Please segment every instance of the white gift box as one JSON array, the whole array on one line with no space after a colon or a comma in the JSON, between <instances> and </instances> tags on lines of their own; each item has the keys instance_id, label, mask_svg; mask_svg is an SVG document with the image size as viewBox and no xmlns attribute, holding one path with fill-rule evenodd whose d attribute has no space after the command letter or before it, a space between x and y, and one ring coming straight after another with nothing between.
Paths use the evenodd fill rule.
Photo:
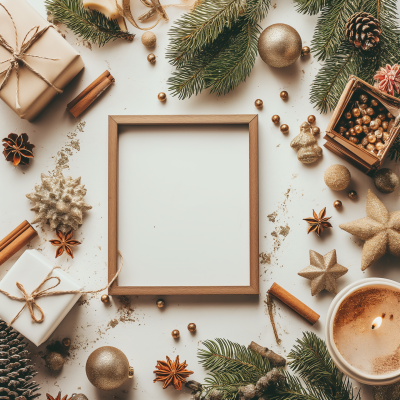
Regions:
<instances>
[{"instance_id":1,"label":"white gift box","mask_svg":"<svg viewBox=\"0 0 400 400\"><path fill-rule=\"evenodd\" d=\"M15 321L12 326L28 339L38 346L47 340L74 305L80 297L80 293L75 294L64 294L38 298L36 301L37 305L43 310L45 316L43 322L39 323L32 320L28 307L26 307ZM26 292L30 294L35 290L46 277L54 266L43 256L37 250L27 250L23 254L0 282L0 289L16 297L23 297L22 292L16 287L16 282L21 283L24 287ZM0 292L0 318L9 323L13 320L22 308L25 303L12 299ZM81 290L82 288L78 281L60 269L55 269L50 275L61 278L61 283L55 288L49 291L58 291ZM58 280L52 279L41 286L40 290L48 288L56 284ZM40 312L34 307L36 317L40 318Z\"/></svg>"}]
</instances>

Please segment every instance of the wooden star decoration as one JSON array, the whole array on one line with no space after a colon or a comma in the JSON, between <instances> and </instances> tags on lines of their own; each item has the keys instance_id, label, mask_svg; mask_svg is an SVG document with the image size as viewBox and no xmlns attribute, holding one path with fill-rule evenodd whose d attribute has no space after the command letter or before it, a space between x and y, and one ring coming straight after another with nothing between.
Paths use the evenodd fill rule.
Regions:
<instances>
[{"instance_id":1,"label":"wooden star decoration","mask_svg":"<svg viewBox=\"0 0 400 400\"><path fill-rule=\"evenodd\" d=\"M313 296L319 293L324 289L332 293L337 294L337 289L336 280L348 272L347 268L337 263L336 249L335 249L323 256L315 251L310 250L310 265L297 274L310 280L311 280L311 294Z\"/></svg>"},{"instance_id":2,"label":"wooden star decoration","mask_svg":"<svg viewBox=\"0 0 400 400\"><path fill-rule=\"evenodd\" d=\"M363 218L347 223L339 225L340 228L365 241L362 252L361 269L363 271L387 253L400 257L400 211L389 212L385 206L371 190L368 190L367 197L366 212L367 216Z\"/></svg>"}]
</instances>

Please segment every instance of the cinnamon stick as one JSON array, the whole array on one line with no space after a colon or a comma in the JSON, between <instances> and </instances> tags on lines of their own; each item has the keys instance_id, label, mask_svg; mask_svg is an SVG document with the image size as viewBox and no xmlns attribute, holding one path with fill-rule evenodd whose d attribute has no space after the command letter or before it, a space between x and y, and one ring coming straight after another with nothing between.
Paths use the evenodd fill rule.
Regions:
<instances>
[{"instance_id":1,"label":"cinnamon stick","mask_svg":"<svg viewBox=\"0 0 400 400\"><path fill-rule=\"evenodd\" d=\"M23 247L31 240L38 235L35 229L26 221L22 223L10 233L0 241L0 265L2 264Z\"/></svg>"},{"instance_id":2,"label":"cinnamon stick","mask_svg":"<svg viewBox=\"0 0 400 400\"><path fill-rule=\"evenodd\" d=\"M67 110L71 112L74 117L78 117L84 111L113 83L116 81L107 69L102 75L101 75L85 89L73 100L67 105Z\"/></svg>"},{"instance_id":3,"label":"cinnamon stick","mask_svg":"<svg viewBox=\"0 0 400 400\"><path fill-rule=\"evenodd\" d=\"M313 325L319 320L320 316L294 296L292 295L276 283L275 282L269 290L268 293L280 300L295 311Z\"/></svg>"}]
</instances>

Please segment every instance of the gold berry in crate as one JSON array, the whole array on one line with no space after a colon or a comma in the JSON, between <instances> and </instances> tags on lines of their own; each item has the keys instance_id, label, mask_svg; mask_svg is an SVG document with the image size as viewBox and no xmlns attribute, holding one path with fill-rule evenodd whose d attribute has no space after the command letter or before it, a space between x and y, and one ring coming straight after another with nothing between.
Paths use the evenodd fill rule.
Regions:
<instances>
[{"instance_id":1,"label":"gold berry in crate","mask_svg":"<svg viewBox=\"0 0 400 400\"><path fill-rule=\"evenodd\" d=\"M378 130L379 125L377 121L376 120L372 120L370 124L370 127L374 132L377 128Z\"/></svg>"},{"instance_id":2,"label":"gold berry in crate","mask_svg":"<svg viewBox=\"0 0 400 400\"><path fill-rule=\"evenodd\" d=\"M353 200L357 197L357 192L353 190L348 192L348 197Z\"/></svg>"},{"instance_id":3,"label":"gold berry in crate","mask_svg":"<svg viewBox=\"0 0 400 400\"><path fill-rule=\"evenodd\" d=\"M387 131L386 130L388 129L389 123L388 121L383 121L381 127L382 125L383 130Z\"/></svg>"},{"instance_id":4,"label":"gold berry in crate","mask_svg":"<svg viewBox=\"0 0 400 400\"><path fill-rule=\"evenodd\" d=\"M374 134L376 138L381 139L383 135L383 132L380 130L376 130Z\"/></svg>"},{"instance_id":5,"label":"gold berry in crate","mask_svg":"<svg viewBox=\"0 0 400 400\"><path fill-rule=\"evenodd\" d=\"M369 151L373 151L375 148L374 144L370 143L368 143L366 147L367 150Z\"/></svg>"},{"instance_id":6,"label":"gold berry in crate","mask_svg":"<svg viewBox=\"0 0 400 400\"><path fill-rule=\"evenodd\" d=\"M363 146L367 146L369 142L367 137L364 137L361 142L361 143Z\"/></svg>"},{"instance_id":7,"label":"gold berry in crate","mask_svg":"<svg viewBox=\"0 0 400 400\"><path fill-rule=\"evenodd\" d=\"M174 339L176 339L180 337L180 333L179 330L175 330L177 329L173 330L171 334Z\"/></svg>"},{"instance_id":8,"label":"gold berry in crate","mask_svg":"<svg viewBox=\"0 0 400 400\"><path fill-rule=\"evenodd\" d=\"M154 64L156 61L156 56L152 53L150 53L147 57L148 62L151 62L149 63Z\"/></svg>"},{"instance_id":9,"label":"gold berry in crate","mask_svg":"<svg viewBox=\"0 0 400 400\"><path fill-rule=\"evenodd\" d=\"M366 109L366 111L367 115L372 116L375 112L373 108L369 107Z\"/></svg>"},{"instance_id":10,"label":"gold berry in crate","mask_svg":"<svg viewBox=\"0 0 400 400\"><path fill-rule=\"evenodd\" d=\"M349 129L350 135L355 136L356 134L355 129L353 128L351 128Z\"/></svg>"},{"instance_id":11,"label":"gold berry in crate","mask_svg":"<svg viewBox=\"0 0 400 400\"><path fill-rule=\"evenodd\" d=\"M143 34L141 38L142 43L147 47L154 47L156 43L156 35L152 32L148 31L144 33Z\"/></svg>"},{"instance_id":12,"label":"gold berry in crate","mask_svg":"<svg viewBox=\"0 0 400 400\"><path fill-rule=\"evenodd\" d=\"M278 124L280 121L280 116L278 115L273 115L271 119L273 123Z\"/></svg>"},{"instance_id":13,"label":"gold berry in crate","mask_svg":"<svg viewBox=\"0 0 400 400\"><path fill-rule=\"evenodd\" d=\"M339 129L339 132L342 134L346 132L346 128L343 126L342 125Z\"/></svg>"},{"instance_id":14,"label":"gold berry in crate","mask_svg":"<svg viewBox=\"0 0 400 400\"><path fill-rule=\"evenodd\" d=\"M307 121L311 124L315 123L316 119L317 118L313 115L310 115L307 117Z\"/></svg>"},{"instance_id":15,"label":"gold berry in crate","mask_svg":"<svg viewBox=\"0 0 400 400\"><path fill-rule=\"evenodd\" d=\"M342 202L340 200L336 200L335 202L334 200L333 206L337 209L341 208L342 206Z\"/></svg>"},{"instance_id":16,"label":"gold berry in crate","mask_svg":"<svg viewBox=\"0 0 400 400\"><path fill-rule=\"evenodd\" d=\"M352 136L348 139L355 144L359 143L359 139L357 137L353 136Z\"/></svg>"},{"instance_id":17,"label":"gold berry in crate","mask_svg":"<svg viewBox=\"0 0 400 400\"><path fill-rule=\"evenodd\" d=\"M367 134L371 131L370 130L369 126L365 125L362 126L363 133Z\"/></svg>"},{"instance_id":18,"label":"gold berry in crate","mask_svg":"<svg viewBox=\"0 0 400 400\"><path fill-rule=\"evenodd\" d=\"M368 96L365 94L361 94L359 97L360 102L362 103L366 103L368 100Z\"/></svg>"},{"instance_id":19,"label":"gold berry in crate","mask_svg":"<svg viewBox=\"0 0 400 400\"><path fill-rule=\"evenodd\" d=\"M165 305L165 301L162 299L158 299L156 303L157 307L159 308L163 308Z\"/></svg>"},{"instance_id":20,"label":"gold berry in crate","mask_svg":"<svg viewBox=\"0 0 400 400\"><path fill-rule=\"evenodd\" d=\"M375 135L370 135L366 138L368 138L368 142L371 143L375 143L377 139Z\"/></svg>"},{"instance_id":21,"label":"gold berry in crate","mask_svg":"<svg viewBox=\"0 0 400 400\"><path fill-rule=\"evenodd\" d=\"M350 120L352 118L352 114L350 112L346 112L344 115L344 117L348 120Z\"/></svg>"},{"instance_id":22,"label":"gold berry in crate","mask_svg":"<svg viewBox=\"0 0 400 400\"><path fill-rule=\"evenodd\" d=\"M167 96L164 92L160 92L158 95L158 100L162 102L166 100Z\"/></svg>"},{"instance_id":23,"label":"gold berry in crate","mask_svg":"<svg viewBox=\"0 0 400 400\"><path fill-rule=\"evenodd\" d=\"M377 142L375 145L376 150L378 150L378 151L383 149L384 148L384 144L381 142Z\"/></svg>"},{"instance_id":24,"label":"gold berry in crate","mask_svg":"<svg viewBox=\"0 0 400 400\"><path fill-rule=\"evenodd\" d=\"M360 125L355 125L354 130L357 135L361 133L362 133L362 126Z\"/></svg>"},{"instance_id":25,"label":"gold berry in crate","mask_svg":"<svg viewBox=\"0 0 400 400\"><path fill-rule=\"evenodd\" d=\"M386 115L388 119L393 119L394 117L389 111Z\"/></svg>"},{"instance_id":26,"label":"gold berry in crate","mask_svg":"<svg viewBox=\"0 0 400 400\"><path fill-rule=\"evenodd\" d=\"M363 121L361 117L357 117L355 121L356 125L362 125L363 123Z\"/></svg>"},{"instance_id":27,"label":"gold berry in crate","mask_svg":"<svg viewBox=\"0 0 400 400\"><path fill-rule=\"evenodd\" d=\"M351 134L349 133L351 132L347 131L345 133L345 137L348 138L349 138Z\"/></svg>"},{"instance_id":28,"label":"gold berry in crate","mask_svg":"<svg viewBox=\"0 0 400 400\"><path fill-rule=\"evenodd\" d=\"M381 119L377 117L375 120L375 121L378 125L379 127L382 123L382 120Z\"/></svg>"},{"instance_id":29,"label":"gold berry in crate","mask_svg":"<svg viewBox=\"0 0 400 400\"><path fill-rule=\"evenodd\" d=\"M103 294L101 297L101 301L104 303L108 303L109 301L109 296L107 294Z\"/></svg>"},{"instance_id":30,"label":"gold berry in crate","mask_svg":"<svg viewBox=\"0 0 400 400\"><path fill-rule=\"evenodd\" d=\"M260 108L259 109L263 107L263 101L260 99L255 100L255 104L254 102L256 108Z\"/></svg>"},{"instance_id":31,"label":"gold berry in crate","mask_svg":"<svg viewBox=\"0 0 400 400\"><path fill-rule=\"evenodd\" d=\"M365 124L369 124L371 121L371 117L368 115L364 115L362 118L362 123Z\"/></svg>"},{"instance_id":32,"label":"gold berry in crate","mask_svg":"<svg viewBox=\"0 0 400 400\"><path fill-rule=\"evenodd\" d=\"M377 115L377 118L381 120L382 121L384 121L386 117L385 114L381 113Z\"/></svg>"},{"instance_id":33,"label":"gold berry in crate","mask_svg":"<svg viewBox=\"0 0 400 400\"><path fill-rule=\"evenodd\" d=\"M280 98L284 100L286 100L288 97L288 92L286 91L281 91L280 94Z\"/></svg>"},{"instance_id":34,"label":"gold berry in crate","mask_svg":"<svg viewBox=\"0 0 400 400\"><path fill-rule=\"evenodd\" d=\"M370 103L372 105L370 106L377 107L379 103L378 102L376 99L372 99Z\"/></svg>"},{"instance_id":35,"label":"gold berry in crate","mask_svg":"<svg viewBox=\"0 0 400 400\"><path fill-rule=\"evenodd\" d=\"M197 328L195 323L189 323L187 328L189 328L187 329L191 332L195 332Z\"/></svg>"},{"instance_id":36,"label":"gold berry in crate","mask_svg":"<svg viewBox=\"0 0 400 400\"><path fill-rule=\"evenodd\" d=\"M351 114L352 112L353 117L359 117L361 113L359 108L353 108Z\"/></svg>"},{"instance_id":37,"label":"gold berry in crate","mask_svg":"<svg viewBox=\"0 0 400 400\"><path fill-rule=\"evenodd\" d=\"M313 127L312 130L312 132L314 136L320 134L320 128L318 127Z\"/></svg>"},{"instance_id":38,"label":"gold berry in crate","mask_svg":"<svg viewBox=\"0 0 400 400\"><path fill-rule=\"evenodd\" d=\"M280 131L283 133L288 133L289 131L289 126L286 124L282 124L280 127Z\"/></svg>"},{"instance_id":39,"label":"gold berry in crate","mask_svg":"<svg viewBox=\"0 0 400 400\"><path fill-rule=\"evenodd\" d=\"M64 338L62 341L62 345L65 347L70 347L71 345L71 339L69 338Z\"/></svg>"},{"instance_id":40,"label":"gold berry in crate","mask_svg":"<svg viewBox=\"0 0 400 400\"><path fill-rule=\"evenodd\" d=\"M386 143L386 140L390 139L389 138L389 133L387 132L383 132L382 140L383 139Z\"/></svg>"},{"instance_id":41,"label":"gold berry in crate","mask_svg":"<svg viewBox=\"0 0 400 400\"><path fill-rule=\"evenodd\" d=\"M350 128L354 127L354 123L351 119L347 124L348 127Z\"/></svg>"},{"instance_id":42,"label":"gold berry in crate","mask_svg":"<svg viewBox=\"0 0 400 400\"><path fill-rule=\"evenodd\" d=\"M310 55L310 53L311 51L309 46L304 46L303 48L302 46L301 55L302 57Z\"/></svg>"}]
</instances>

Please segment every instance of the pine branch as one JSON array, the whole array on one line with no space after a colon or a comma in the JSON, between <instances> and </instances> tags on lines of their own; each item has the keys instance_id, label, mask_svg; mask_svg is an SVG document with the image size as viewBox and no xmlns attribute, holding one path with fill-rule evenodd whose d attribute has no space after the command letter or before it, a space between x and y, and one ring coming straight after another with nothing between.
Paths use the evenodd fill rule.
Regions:
<instances>
[{"instance_id":1,"label":"pine branch","mask_svg":"<svg viewBox=\"0 0 400 400\"><path fill-rule=\"evenodd\" d=\"M333 2L335 2L335 0L294 0L297 5L296 7L298 12L303 14L307 14L314 15L320 12L322 8L328 5Z\"/></svg>"},{"instance_id":2,"label":"pine branch","mask_svg":"<svg viewBox=\"0 0 400 400\"><path fill-rule=\"evenodd\" d=\"M246 18L249 25L255 26L267 16L271 4L271 0L248 0L246 6Z\"/></svg>"},{"instance_id":3,"label":"pine branch","mask_svg":"<svg viewBox=\"0 0 400 400\"><path fill-rule=\"evenodd\" d=\"M121 30L116 20L112 20L104 16L103 14L96 11L86 10L83 6L81 0L45 0L45 4L47 9L53 16L56 21L64 24L76 34L84 39L102 46L110 41L116 40L117 38L133 41L134 35Z\"/></svg>"},{"instance_id":4,"label":"pine branch","mask_svg":"<svg viewBox=\"0 0 400 400\"><path fill-rule=\"evenodd\" d=\"M391 160L395 160L396 162L400 162L400 134L396 139L391 148L389 152L389 156Z\"/></svg>"}]
</instances>

